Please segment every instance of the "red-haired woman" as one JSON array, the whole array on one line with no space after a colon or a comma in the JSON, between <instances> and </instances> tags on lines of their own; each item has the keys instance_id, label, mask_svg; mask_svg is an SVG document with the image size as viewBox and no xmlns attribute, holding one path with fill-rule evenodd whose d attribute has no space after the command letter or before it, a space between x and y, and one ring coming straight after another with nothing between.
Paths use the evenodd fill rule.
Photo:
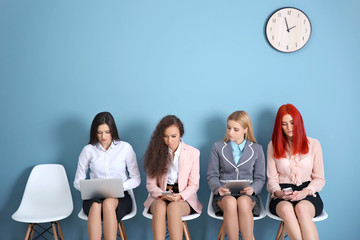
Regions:
<instances>
[{"instance_id":1,"label":"red-haired woman","mask_svg":"<svg viewBox=\"0 0 360 240\"><path fill-rule=\"evenodd\" d=\"M281 105L276 116L272 139L268 146L267 157L267 174L268 178L267 191L273 195L270 204L270 211L283 219L286 232L291 239L308 239L306 240L318 239L318 232L312 218L319 215L323 209L323 203L318 193L325 185L323 159L321 146L318 140L306 136L303 122L300 112L291 104Z\"/></svg>"}]
</instances>

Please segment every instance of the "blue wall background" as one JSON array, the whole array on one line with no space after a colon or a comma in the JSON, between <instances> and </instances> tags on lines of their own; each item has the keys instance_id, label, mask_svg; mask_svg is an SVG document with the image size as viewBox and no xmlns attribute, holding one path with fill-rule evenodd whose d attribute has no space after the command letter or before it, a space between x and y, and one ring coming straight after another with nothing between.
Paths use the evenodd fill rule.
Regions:
<instances>
[{"instance_id":1,"label":"blue wall background","mask_svg":"<svg viewBox=\"0 0 360 240\"><path fill-rule=\"evenodd\" d=\"M90 125L95 114L101 111L109 111L115 116L121 138L131 143L137 153L139 166L143 165L143 155L152 132L159 119L167 114L176 114L184 121L186 132L183 141L201 150L201 185L199 197L205 208L201 217L188 224L193 239L215 239L221 223L205 214L210 192L205 178L209 154L213 143L223 137L227 116L236 109L245 109L252 118L257 140L266 149L271 136L275 114L279 106L289 102L297 106L304 118L307 134L320 140L324 154L325 171L327 183L322 192L329 218L325 221L317 223L320 239L356 239L358 224L360 191L356 187L360 162L357 158L360 115L359 104L360 23L359 0L330 1L282 1L196 0L192 1L138 0L96 1L0 0L0 107L1 115L0 230L2 239L23 239L27 225L11 220L11 216L19 205L28 176L34 165L44 163L59 163L65 166L71 187L75 172L79 153L87 142ZM301 8L311 19L313 30L310 40L303 50L289 54L278 53L269 46L264 35L265 22L272 12L284 6ZM142 169L142 184L135 191L139 210L136 217L124 223L129 239L152 239L151 222L141 215L142 204L146 197L145 175ZM87 239L86 223L77 217L81 202L79 193L72 187L75 212L61 223L66 239ZM255 222L255 239L274 239L279 222L266 218ZM266 190L261 196L266 200Z\"/></svg>"}]
</instances>

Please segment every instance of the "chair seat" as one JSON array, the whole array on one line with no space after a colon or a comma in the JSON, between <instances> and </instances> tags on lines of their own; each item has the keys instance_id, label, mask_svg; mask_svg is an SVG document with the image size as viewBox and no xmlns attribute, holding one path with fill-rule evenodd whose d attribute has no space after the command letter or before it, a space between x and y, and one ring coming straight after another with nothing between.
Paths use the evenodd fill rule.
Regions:
<instances>
[{"instance_id":1,"label":"chair seat","mask_svg":"<svg viewBox=\"0 0 360 240\"><path fill-rule=\"evenodd\" d=\"M216 215L212 206L213 199L213 195L211 191L209 199L207 212L209 216L215 219L222 220L223 220L223 216L220 216ZM258 220L263 218L266 217L266 212L264 208L264 206L261 200L260 201L260 215L258 216L254 216L253 220Z\"/></svg>"},{"instance_id":2,"label":"chair seat","mask_svg":"<svg viewBox=\"0 0 360 240\"><path fill-rule=\"evenodd\" d=\"M197 218L202 214L198 213L192 213L194 214L187 215L182 217L182 221L187 221L192 220ZM148 209L144 208L143 213L142 213L145 218L152 219L152 214L150 213L148 213Z\"/></svg>"},{"instance_id":3,"label":"chair seat","mask_svg":"<svg viewBox=\"0 0 360 240\"><path fill-rule=\"evenodd\" d=\"M275 220L282 221L282 219L276 215L275 215L270 212L269 205L271 200L271 196L269 193L268 196L266 204L266 215ZM328 215L326 211L324 209L319 216L313 218L314 223L315 222L322 221L328 218Z\"/></svg>"}]
</instances>

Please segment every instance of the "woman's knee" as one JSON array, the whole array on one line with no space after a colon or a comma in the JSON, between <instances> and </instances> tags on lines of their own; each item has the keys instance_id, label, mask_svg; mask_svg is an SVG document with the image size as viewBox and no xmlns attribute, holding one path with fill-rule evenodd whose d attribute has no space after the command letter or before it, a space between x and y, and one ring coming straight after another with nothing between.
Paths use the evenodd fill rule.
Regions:
<instances>
[{"instance_id":1,"label":"woman's knee","mask_svg":"<svg viewBox=\"0 0 360 240\"><path fill-rule=\"evenodd\" d=\"M112 198L108 198L104 200L102 206L103 210L115 210L117 208L118 204L118 199Z\"/></svg>"},{"instance_id":2,"label":"woman's knee","mask_svg":"<svg viewBox=\"0 0 360 240\"><path fill-rule=\"evenodd\" d=\"M240 196L237 200L237 207L239 212L252 212L252 211L254 204L251 199L247 196Z\"/></svg>"},{"instance_id":3,"label":"woman's knee","mask_svg":"<svg viewBox=\"0 0 360 240\"><path fill-rule=\"evenodd\" d=\"M237 207L237 199L231 196L227 196L222 199L220 204L223 209L224 213L226 211L236 211Z\"/></svg>"},{"instance_id":4,"label":"woman's knee","mask_svg":"<svg viewBox=\"0 0 360 240\"><path fill-rule=\"evenodd\" d=\"M296 217L295 214L294 208L292 204L286 201L281 201L276 207L276 211L279 217L280 216L284 221L289 220L295 217Z\"/></svg>"},{"instance_id":5,"label":"woman's knee","mask_svg":"<svg viewBox=\"0 0 360 240\"><path fill-rule=\"evenodd\" d=\"M295 206L295 210L296 216L300 219L310 219L315 216L315 209L313 205L308 201L301 201Z\"/></svg>"},{"instance_id":6,"label":"woman's knee","mask_svg":"<svg viewBox=\"0 0 360 240\"><path fill-rule=\"evenodd\" d=\"M150 211L153 215L158 214L166 214L166 205L165 201L158 199L154 201L153 202L150 207Z\"/></svg>"}]
</instances>

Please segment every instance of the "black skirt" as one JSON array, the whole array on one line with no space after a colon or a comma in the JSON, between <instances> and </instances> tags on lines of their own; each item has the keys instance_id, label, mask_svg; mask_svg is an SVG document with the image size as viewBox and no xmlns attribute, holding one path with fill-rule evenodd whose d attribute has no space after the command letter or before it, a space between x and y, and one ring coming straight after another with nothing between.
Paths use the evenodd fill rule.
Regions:
<instances>
[{"instance_id":1,"label":"black skirt","mask_svg":"<svg viewBox=\"0 0 360 240\"><path fill-rule=\"evenodd\" d=\"M116 209L117 221L120 222L123 217L131 212L132 208L132 200L128 192L126 190L124 193L125 196L122 198L118 198L118 205ZM90 208L94 202L100 203L104 203L102 202L106 199L92 199L88 200L84 200L83 203L83 209L84 213L88 216Z\"/></svg>"},{"instance_id":2,"label":"black skirt","mask_svg":"<svg viewBox=\"0 0 360 240\"><path fill-rule=\"evenodd\" d=\"M277 198L275 199L271 199L269 206L270 212L275 215L278 216L276 212L276 206L282 201L286 201L291 202L294 206L298 203L303 200L306 200L312 203L315 208L315 217L320 215L322 213L323 209L323 203L319 193L315 193L315 197L311 195L306 196L305 198L299 201L296 201L292 202L289 200L281 199ZM310 181L308 181L299 186L293 185L295 184L280 184L281 189L290 187L295 191L300 191L305 188L309 185Z\"/></svg>"},{"instance_id":3,"label":"black skirt","mask_svg":"<svg viewBox=\"0 0 360 240\"><path fill-rule=\"evenodd\" d=\"M255 205L252 212L253 212L253 216L255 216L256 217L260 215L260 200L259 195L253 195L239 194L239 195L232 196L235 197L237 200L237 198L244 195L250 197L253 202L255 202ZM212 205L216 216L223 216L223 213L218 205L218 201L225 197L225 196L229 196L227 195L222 196L218 195L213 195L213 200Z\"/></svg>"}]
</instances>

